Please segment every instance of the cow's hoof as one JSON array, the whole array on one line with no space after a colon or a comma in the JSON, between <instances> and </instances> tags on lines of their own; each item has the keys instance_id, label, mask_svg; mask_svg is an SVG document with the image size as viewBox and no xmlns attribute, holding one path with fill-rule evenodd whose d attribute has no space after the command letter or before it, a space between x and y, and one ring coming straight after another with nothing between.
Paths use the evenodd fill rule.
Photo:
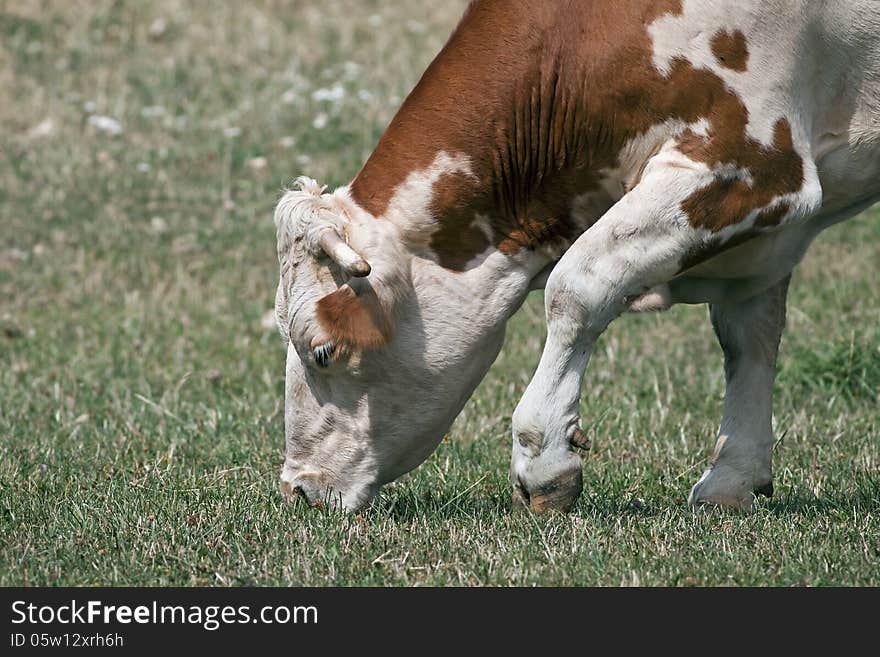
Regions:
<instances>
[{"instance_id":1,"label":"cow's hoof","mask_svg":"<svg viewBox=\"0 0 880 657\"><path fill-rule=\"evenodd\" d=\"M514 509L523 509L527 508L536 513L542 513L552 511L568 512L574 505L581 494L583 487L582 465L579 456L574 458L569 463L573 464L545 479L538 481L524 482L520 480L515 481L513 487L513 503Z\"/></svg>"},{"instance_id":2,"label":"cow's hoof","mask_svg":"<svg viewBox=\"0 0 880 657\"><path fill-rule=\"evenodd\" d=\"M692 507L702 507L709 506L744 511L749 511L752 507L755 497L759 495L772 497L773 493L772 481L756 484L750 478L739 474L731 470L717 466L708 469L690 491L688 502Z\"/></svg>"}]
</instances>

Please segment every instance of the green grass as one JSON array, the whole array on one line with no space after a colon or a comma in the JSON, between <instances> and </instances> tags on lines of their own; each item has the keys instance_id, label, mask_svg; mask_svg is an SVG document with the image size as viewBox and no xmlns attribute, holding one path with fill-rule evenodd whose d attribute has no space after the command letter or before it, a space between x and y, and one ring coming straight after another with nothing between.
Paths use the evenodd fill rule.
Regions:
<instances>
[{"instance_id":1,"label":"green grass","mask_svg":"<svg viewBox=\"0 0 880 657\"><path fill-rule=\"evenodd\" d=\"M462 1L431 9L416 0L331 2L308 9L295 2L82 1L49 3L23 0L0 5L0 224L0 585L508 585L880 585L880 214L877 210L823 234L794 276L775 405L777 495L748 514L690 512L684 498L711 452L724 396L721 357L704 308L681 307L661 316L625 316L604 335L586 378L582 421L595 446L586 459L584 496L570 515L537 516L509 511L509 417L537 362L544 336L541 298L534 295L512 322L503 353L438 450L423 466L384 491L376 505L356 517L283 504L276 490L283 450L283 347L262 319L272 307L277 273L271 211L282 187L302 172L335 186L349 181L457 18ZM115 137L88 124L92 114L118 119L123 132Z\"/></svg>"}]
</instances>

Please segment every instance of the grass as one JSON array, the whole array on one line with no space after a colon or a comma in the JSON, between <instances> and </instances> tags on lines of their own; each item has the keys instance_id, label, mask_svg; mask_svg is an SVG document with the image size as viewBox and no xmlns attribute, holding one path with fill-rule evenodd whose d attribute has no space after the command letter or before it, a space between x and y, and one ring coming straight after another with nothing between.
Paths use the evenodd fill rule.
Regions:
<instances>
[{"instance_id":1,"label":"grass","mask_svg":"<svg viewBox=\"0 0 880 657\"><path fill-rule=\"evenodd\" d=\"M880 585L880 266L880 211L872 212L823 234L794 276L776 400L776 497L747 514L691 513L684 498L712 450L723 394L722 364L704 307L681 307L661 316L626 316L604 335L587 377L581 415L595 447L586 459L584 495L571 515L510 514L507 478L511 413L537 362L544 337L540 295L533 295L512 322L504 351L438 450L423 466L384 491L377 505L355 517L283 504L276 490L283 448L283 347L263 319L272 306L277 273L271 211L282 187L302 172L335 186L349 181L457 18L463 3L335 1L308 8L289 1L238 3L84 0L59 3L0 2L0 84L7 92L0 108L0 545L0 585Z\"/></svg>"}]
</instances>

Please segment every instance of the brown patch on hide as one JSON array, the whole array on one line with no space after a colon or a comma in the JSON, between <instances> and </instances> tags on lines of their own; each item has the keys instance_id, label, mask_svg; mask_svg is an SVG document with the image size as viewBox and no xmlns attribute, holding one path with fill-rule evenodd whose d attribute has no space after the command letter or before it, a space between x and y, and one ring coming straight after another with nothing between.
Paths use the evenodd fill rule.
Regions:
<instances>
[{"instance_id":1,"label":"brown patch on hide","mask_svg":"<svg viewBox=\"0 0 880 657\"><path fill-rule=\"evenodd\" d=\"M567 215L555 216L549 216L537 213L508 228L503 239L496 244L499 251L507 255L514 255L523 249L534 249L542 245L552 243L560 243L575 236L575 227L572 220Z\"/></svg>"},{"instance_id":2,"label":"brown patch on hide","mask_svg":"<svg viewBox=\"0 0 880 657\"><path fill-rule=\"evenodd\" d=\"M443 254L443 265L456 271L462 271L473 256L484 251L489 245L489 237L474 223L475 217L480 208L471 205L468 201L468 196L461 192L474 185L474 181L468 176L460 172L442 175L433 186L429 210L433 216L439 219L439 226L431 237L431 248L437 254ZM463 242L469 247L465 249L460 248Z\"/></svg>"},{"instance_id":3,"label":"brown patch on hide","mask_svg":"<svg viewBox=\"0 0 880 657\"><path fill-rule=\"evenodd\" d=\"M736 29L732 34L726 30L721 30L712 37L710 44L713 53L721 66L725 67L738 72L746 72L749 55L746 38L742 31Z\"/></svg>"},{"instance_id":4,"label":"brown patch on hide","mask_svg":"<svg viewBox=\"0 0 880 657\"><path fill-rule=\"evenodd\" d=\"M791 204L787 202L782 202L772 208L763 210L760 212L755 222L755 227L771 227L779 224L791 210Z\"/></svg>"},{"instance_id":5,"label":"brown patch on hide","mask_svg":"<svg viewBox=\"0 0 880 657\"><path fill-rule=\"evenodd\" d=\"M578 224L572 218L572 205L576 196L599 189L603 170L616 168L625 145L653 127L676 119L689 124L705 118L710 125L706 137L687 130L679 136L682 153L717 170L716 179L686 200L683 207L692 226L716 232L761 209L781 195L798 192L803 184L803 163L793 146L791 125L784 117L777 120L773 143L769 147L747 136L748 112L741 98L716 74L680 57L673 58L665 75L653 66L653 44L647 28L664 14L681 15L682 0L638 0L615 2L564 0L545 2L477 0L471 4L451 37L402 106L351 186L353 200L377 217L385 213L396 188L410 173L427 169L439 152L468 156L472 175L446 174L435 185L430 206L435 222L428 237L417 236L416 242L428 243L442 266L459 272L490 244L507 255L574 238L600 217ZM748 53L743 33L717 36L715 48L731 66L742 66ZM489 218L491 240L475 224L478 214ZM762 227L782 218L780 210L762 214Z\"/></svg>"},{"instance_id":6,"label":"brown patch on hide","mask_svg":"<svg viewBox=\"0 0 880 657\"><path fill-rule=\"evenodd\" d=\"M749 173L750 181L741 176L733 177L721 173L707 186L693 193L682 205L693 225L717 231L740 222L750 213L766 206L782 195L795 193L802 188L804 180L802 159L794 149L790 123L785 119L780 119L775 123L773 144L768 148L746 135L748 111L738 98L736 104L732 103L724 115L724 121L714 121L706 138L687 131L681 136L679 148L688 158L711 165L722 165ZM776 208L762 213L761 226L775 225L785 215Z\"/></svg>"},{"instance_id":7,"label":"brown patch on hide","mask_svg":"<svg viewBox=\"0 0 880 657\"><path fill-rule=\"evenodd\" d=\"M366 287L358 292L348 285L343 285L336 291L320 299L317 303L317 318L320 325L332 342L337 345L360 349L368 349L382 346L390 340L393 328L390 319L383 309L375 292L371 287Z\"/></svg>"},{"instance_id":8,"label":"brown patch on hide","mask_svg":"<svg viewBox=\"0 0 880 657\"><path fill-rule=\"evenodd\" d=\"M679 273L708 260L728 250L740 245L761 234L760 228L765 228L775 226L781 222L791 209L790 203L784 201L769 209L762 210L758 215L752 228L737 234L723 242L718 239L711 239L706 243L688 252L681 261Z\"/></svg>"}]
</instances>

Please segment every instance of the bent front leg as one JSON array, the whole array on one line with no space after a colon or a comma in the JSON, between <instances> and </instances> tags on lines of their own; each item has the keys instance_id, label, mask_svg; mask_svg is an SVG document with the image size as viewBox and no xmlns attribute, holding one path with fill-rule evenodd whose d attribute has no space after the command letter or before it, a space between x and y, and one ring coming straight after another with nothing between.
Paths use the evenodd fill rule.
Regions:
<instances>
[{"instance_id":1,"label":"bent front leg","mask_svg":"<svg viewBox=\"0 0 880 657\"><path fill-rule=\"evenodd\" d=\"M750 507L756 494L772 495L771 455L774 443L772 428L772 396L779 342L785 325L786 296L791 275L749 300L737 303L711 305L710 313L712 324L724 353L724 364L727 383L723 416L710 465L690 492L689 501L692 505L707 504L746 509Z\"/></svg>"},{"instance_id":2,"label":"bent front leg","mask_svg":"<svg viewBox=\"0 0 880 657\"><path fill-rule=\"evenodd\" d=\"M511 467L514 500L538 511L551 509L568 510L576 501L582 489L582 463L571 446L582 442L578 409L583 375L596 341L608 325L637 298L653 287L668 282L679 270L683 259L703 239L682 214L679 200L669 190L680 190L684 194L698 184L689 180L693 172L680 166L667 166L660 161L646 171L646 177L570 247L551 273L544 293L548 335L538 368L513 415L513 449Z\"/></svg>"}]
</instances>

